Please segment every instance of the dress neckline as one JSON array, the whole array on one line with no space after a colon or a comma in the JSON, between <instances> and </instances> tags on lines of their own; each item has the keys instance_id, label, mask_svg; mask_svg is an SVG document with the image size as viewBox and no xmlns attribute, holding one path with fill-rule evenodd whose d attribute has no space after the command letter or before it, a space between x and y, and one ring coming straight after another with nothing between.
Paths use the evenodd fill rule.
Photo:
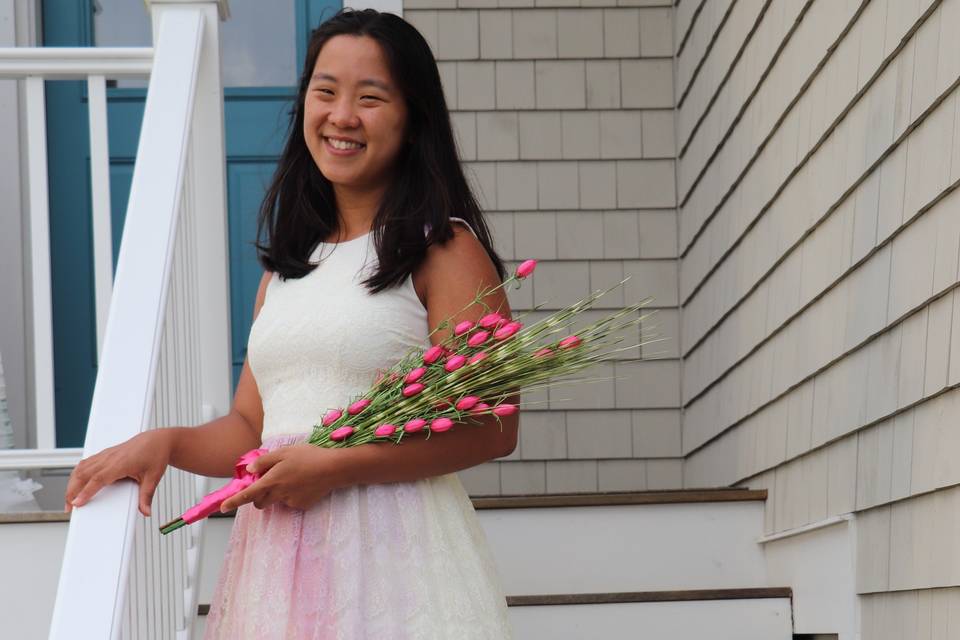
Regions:
<instances>
[{"instance_id":1,"label":"dress neckline","mask_svg":"<svg viewBox=\"0 0 960 640\"><path fill-rule=\"evenodd\" d=\"M317 244L327 246L335 246L351 244L361 240L369 237L372 231L368 231L368 232L349 240L338 242L333 243L323 242L322 241Z\"/></svg>"}]
</instances>

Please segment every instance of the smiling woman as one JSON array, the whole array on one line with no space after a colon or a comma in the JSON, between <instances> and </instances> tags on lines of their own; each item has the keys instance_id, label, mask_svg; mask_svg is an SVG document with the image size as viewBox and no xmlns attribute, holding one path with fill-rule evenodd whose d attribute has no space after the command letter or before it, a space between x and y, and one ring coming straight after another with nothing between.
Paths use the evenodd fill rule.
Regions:
<instances>
[{"instance_id":1,"label":"smiling woman","mask_svg":"<svg viewBox=\"0 0 960 640\"><path fill-rule=\"evenodd\" d=\"M313 424L328 410L344 406L412 348L425 348L446 338L436 327L445 318L477 320L486 310L471 303L478 288L492 288L504 278L504 266L492 248L489 232L460 167L436 63L424 38L399 17L370 10L340 12L312 35L286 147L261 209L259 252L265 271L237 397L259 417L261 447L269 451L257 461L262 478L222 506L239 509L207 623L207 638L511 638L505 599L487 542L466 492L455 472L510 453L516 445L517 417L487 418L487 424L425 436L411 431L400 444L373 444L344 449L325 449L304 443ZM502 289L483 301L509 318L509 306Z\"/></svg>"}]
</instances>

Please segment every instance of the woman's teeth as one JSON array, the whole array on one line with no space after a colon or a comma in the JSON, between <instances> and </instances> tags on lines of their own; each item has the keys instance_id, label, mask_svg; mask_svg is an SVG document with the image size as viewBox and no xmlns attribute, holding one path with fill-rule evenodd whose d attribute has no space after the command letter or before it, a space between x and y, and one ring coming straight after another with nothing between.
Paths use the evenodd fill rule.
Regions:
<instances>
[{"instance_id":1,"label":"woman's teeth","mask_svg":"<svg viewBox=\"0 0 960 640\"><path fill-rule=\"evenodd\" d=\"M359 144L351 142L345 141L329 138L327 138L328 142L335 148L340 150L357 149L363 148L364 145Z\"/></svg>"}]
</instances>

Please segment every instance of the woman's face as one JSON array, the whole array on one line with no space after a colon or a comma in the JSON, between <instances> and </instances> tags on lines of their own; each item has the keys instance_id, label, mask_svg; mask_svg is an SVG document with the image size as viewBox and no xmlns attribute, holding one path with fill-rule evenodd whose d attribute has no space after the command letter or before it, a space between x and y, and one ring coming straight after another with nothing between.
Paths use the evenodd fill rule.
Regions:
<instances>
[{"instance_id":1,"label":"woman's face","mask_svg":"<svg viewBox=\"0 0 960 640\"><path fill-rule=\"evenodd\" d=\"M389 178L406 137L407 109L402 95L394 83L379 45L374 39L364 36L337 35L326 42L317 58L305 98L303 135L311 155L322 174L334 184L359 189L374 189L382 187Z\"/></svg>"}]
</instances>

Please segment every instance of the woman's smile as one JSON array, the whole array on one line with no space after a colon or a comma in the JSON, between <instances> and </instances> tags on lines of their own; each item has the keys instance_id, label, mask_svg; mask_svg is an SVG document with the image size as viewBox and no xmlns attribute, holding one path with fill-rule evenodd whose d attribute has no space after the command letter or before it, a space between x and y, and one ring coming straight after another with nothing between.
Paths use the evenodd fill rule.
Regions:
<instances>
[{"instance_id":1,"label":"woman's smile","mask_svg":"<svg viewBox=\"0 0 960 640\"><path fill-rule=\"evenodd\" d=\"M354 142L347 141L340 139L323 136L324 148L333 155L338 156L352 156L359 155L366 147L366 145Z\"/></svg>"}]
</instances>

